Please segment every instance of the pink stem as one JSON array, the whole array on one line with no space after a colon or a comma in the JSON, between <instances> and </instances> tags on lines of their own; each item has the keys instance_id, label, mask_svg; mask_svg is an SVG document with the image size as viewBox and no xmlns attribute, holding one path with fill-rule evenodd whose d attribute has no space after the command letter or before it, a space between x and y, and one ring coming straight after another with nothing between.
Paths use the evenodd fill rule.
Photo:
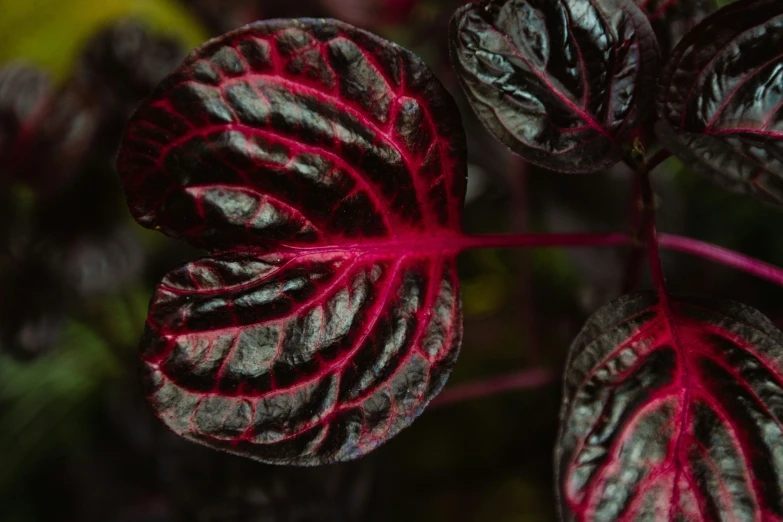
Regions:
<instances>
[{"instance_id":1,"label":"pink stem","mask_svg":"<svg viewBox=\"0 0 783 522\"><path fill-rule=\"evenodd\" d=\"M664 285L658 247L687 253L731 267L783 286L783 269L746 255L704 241L671 234L657 234L653 223L653 227L648 223L646 228L647 242L651 236L656 238L650 253L654 276L659 282L655 286ZM461 237L459 242L462 249L479 248L543 247L591 247L633 245L636 241L625 233L612 233L600 234L586 233L584 234L509 234L470 236Z\"/></svg>"},{"instance_id":2,"label":"pink stem","mask_svg":"<svg viewBox=\"0 0 783 522\"><path fill-rule=\"evenodd\" d=\"M638 242L625 233L614 232L612 233L568 233L463 235L430 239L393 242L386 241L326 246L303 246L283 245L285 251L308 253L329 252L334 251L343 252L356 248L368 253L374 249L393 251L424 251L431 250L437 252L450 251L457 252L474 248L553 247L594 247L634 245ZM648 226L647 235L657 239L651 243L650 255L654 267L653 272L658 280L662 279L662 272L658 255L658 246L691 254L735 268L776 283L783 286L783 269L734 251L694 239L664 233L658 237L654 227Z\"/></svg>"},{"instance_id":3,"label":"pink stem","mask_svg":"<svg viewBox=\"0 0 783 522\"><path fill-rule=\"evenodd\" d=\"M459 246L461 250L477 248L542 247L593 247L626 245L632 242L626 233L570 233L558 234L500 234L478 235L466 235L459 238Z\"/></svg>"},{"instance_id":4,"label":"pink stem","mask_svg":"<svg viewBox=\"0 0 783 522\"><path fill-rule=\"evenodd\" d=\"M641 179L641 191L645 217L645 234L650 268L654 287L660 298L662 304L666 305L668 301L668 293L667 289L659 251L659 243L657 235L656 219L655 200L649 173L645 166L638 173Z\"/></svg>"},{"instance_id":5,"label":"pink stem","mask_svg":"<svg viewBox=\"0 0 783 522\"><path fill-rule=\"evenodd\" d=\"M638 286L645 258L645 251L643 243L645 232L645 222L646 214L643 213L643 203L641 197L641 177L635 176L633 182L631 214L631 221L633 234L636 244L628 257L622 289L624 294L630 293Z\"/></svg>"},{"instance_id":6,"label":"pink stem","mask_svg":"<svg viewBox=\"0 0 783 522\"><path fill-rule=\"evenodd\" d=\"M430 409L494 395L517 390L535 388L542 386L554 381L557 377L555 373L549 370L541 368L532 369L457 386L450 387L433 400L429 407Z\"/></svg>"},{"instance_id":7,"label":"pink stem","mask_svg":"<svg viewBox=\"0 0 783 522\"><path fill-rule=\"evenodd\" d=\"M647 162L647 168L648 172L652 172L662 163L671 157L671 152L665 149L661 149Z\"/></svg>"},{"instance_id":8,"label":"pink stem","mask_svg":"<svg viewBox=\"0 0 783 522\"><path fill-rule=\"evenodd\" d=\"M665 248L690 254L734 268L783 286L783 269L734 251L715 245L694 239L670 234L657 234L654 224L654 209L646 228L647 237L655 240L649 253L656 285L664 285L658 247ZM557 379L553 371L542 368L535 368L449 388L431 402L430 409L518 390L529 389L545 385ZM588 246L605 246L634 244L631 237L619 233L606 234L532 234L481 236L466 236L474 247ZM652 194L651 187L645 199L645 207L648 212ZM667 295L663 293L661 298L666 299Z\"/></svg>"},{"instance_id":9,"label":"pink stem","mask_svg":"<svg viewBox=\"0 0 783 522\"><path fill-rule=\"evenodd\" d=\"M783 269L743 254L715 245L694 239L670 234L661 234L658 239L660 246L664 248L687 253L711 260L727 266L732 267L783 286Z\"/></svg>"}]
</instances>

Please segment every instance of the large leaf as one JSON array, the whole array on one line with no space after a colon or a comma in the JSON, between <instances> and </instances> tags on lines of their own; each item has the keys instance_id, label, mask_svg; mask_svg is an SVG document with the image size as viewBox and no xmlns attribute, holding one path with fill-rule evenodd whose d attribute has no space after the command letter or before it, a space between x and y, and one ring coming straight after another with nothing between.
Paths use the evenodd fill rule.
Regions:
<instances>
[{"instance_id":1,"label":"large leaf","mask_svg":"<svg viewBox=\"0 0 783 522\"><path fill-rule=\"evenodd\" d=\"M177 433L201 443L268 462L308 465L354 458L366 453L408 425L443 386L457 355L461 336L460 300L453 252L439 241L458 233L466 179L464 136L454 102L421 60L398 46L338 21L302 20L259 22L200 46L144 103L131 120L117 162L133 216L143 225L211 250L211 257L185 265L164 278L152 300L142 348L153 406L162 420Z\"/></svg>"},{"instance_id":2,"label":"large leaf","mask_svg":"<svg viewBox=\"0 0 783 522\"><path fill-rule=\"evenodd\" d=\"M702 22L686 36L674 51L668 70L662 79L657 101L660 118L656 130L667 147L687 164L732 191L751 194L770 203L783 204L783 50L783 3L778 0L741 0L722 9Z\"/></svg>"},{"instance_id":3,"label":"large leaf","mask_svg":"<svg viewBox=\"0 0 783 522\"><path fill-rule=\"evenodd\" d=\"M677 44L698 22L717 9L717 4L715 0L636 0L637 5L646 13L654 30L664 57L668 57L671 52Z\"/></svg>"},{"instance_id":4,"label":"large leaf","mask_svg":"<svg viewBox=\"0 0 783 522\"><path fill-rule=\"evenodd\" d=\"M567 369L556 462L562 514L567 521L715 521L719 520L770 521L783 519L783 334L760 312L738 303L694 299L659 302L653 294L643 293L623 297L599 310L588 322L571 348Z\"/></svg>"},{"instance_id":5,"label":"large leaf","mask_svg":"<svg viewBox=\"0 0 783 522\"><path fill-rule=\"evenodd\" d=\"M607 168L620 160L624 137L641 122L649 111L658 67L658 51L655 36L646 17L631 0L487 0L464 6L453 16L450 36L452 61L461 83L475 111L486 127L515 152L532 162L554 170L569 172L589 172Z\"/></svg>"}]
</instances>

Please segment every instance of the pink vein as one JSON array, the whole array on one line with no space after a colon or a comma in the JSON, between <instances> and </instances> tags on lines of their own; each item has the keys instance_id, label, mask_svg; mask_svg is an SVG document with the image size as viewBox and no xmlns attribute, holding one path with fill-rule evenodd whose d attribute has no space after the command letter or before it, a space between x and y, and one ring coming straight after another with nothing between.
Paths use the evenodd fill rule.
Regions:
<instances>
[{"instance_id":1,"label":"pink vein","mask_svg":"<svg viewBox=\"0 0 783 522\"><path fill-rule=\"evenodd\" d=\"M312 377L297 383L296 385L282 390L275 390L253 397L255 401L281 394L289 393L293 390L306 386L321 379L334 370L340 371L362 346L371 334L387 303L404 258L398 260L391 269L384 286L381 295L371 311L361 335L354 343L345 355ZM330 412L308 423L295 432L287 433L286 438L292 438L318 424L326 422L335 413L335 409L339 410L339 405L334 403ZM253 419L249 421L252 425Z\"/></svg>"},{"instance_id":2,"label":"pink vein","mask_svg":"<svg viewBox=\"0 0 783 522\"><path fill-rule=\"evenodd\" d=\"M172 141L162 152L158 161L160 169L162 160L168 151L179 146L197 136L206 137L211 134L223 133L235 131L248 135L259 136L285 143L293 146L293 148L317 153L326 157L351 174L355 181L364 187L366 192L377 208L382 209L383 219L392 214L387 202L381 201L378 197L378 192L356 169L336 154L321 147L300 142L272 131L238 123L227 123L205 126L200 128L196 131L186 134ZM394 233L394 227L388 224L390 232Z\"/></svg>"},{"instance_id":3,"label":"pink vein","mask_svg":"<svg viewBox=\"0 0 783 522\"><path fill-rule=\"evenodd\" d=\"M369 117L334 96L308 84L289 80L278 75L271 75L256 73L251 73L227 80L221 84L221 94L224 90L224 85L229 86L235 84L245 83L255 90L260 96L264 95L256 89L256 85L251 85L248 80L259 80L271 84L280 84L291 92L304 91L314 94L321 103L325 102L343 112L350 114L364 125L372 130L376 135L386 138L387 144L393 148L405 163L412 180L416 183L418 179L417 171L406 153L397 144L390 133L379 126ZM431 208L422 200L425 196L417 185L416 193L419 199L420 206L426 211L431 213ZM404 94L392 97L388 119L393 123L394 112L392 108ZM388 80L380 71L377 66L368 60L369 64L373 66L386 84L388 92L394 92ZM428 118L430 116L427 105L417 101ZM437 131L433 126L433 142L439 142ZM231 105L226 103L227 108Z\"/></svg>"},{"instance_id":4,"label":"pink vein","mask_svg":"<svg viewBox=\"0 0 783 522\"><path fill-rule=\"evenodd\" d=\"M715 50L715 52L705 65L698 71L694 77L694 80L688 93L681 104L684 108L688 105L693 94L696 89L698 81L706 71L719 56L728 46L748 32L762 26L768 22L766 21L751 27L743 30L735 35L721 47ZM683 110L680 126L684 128L687 111ZM670 93L672 89L668 89L664 103L668 103ZM678 60L682 59L684 52L675 58ZM672 61L673 65L675 63L673 59Z\"/></svg>"},{"instance_id":5,"label":"pink vein","mask_svg":"<svg viewBox=\"0 0 783 522\"><path fill-rule=\"evenodd\" d=\"M732 100L735 94L749 81L758 73L781 58L783 57L783 53L777 55L749 73L739 81L737 85L725 96L721 104L708 122L706 130L709 134L717 120L725 110L728 105Z\"/></svg>"},{"instance_id":6,"label":"pink vein","mask_svg":"<svg viewBox=\"0 0 783 522\"><path fill-rule=\"evenodd\" d=\"M493 28L491 29L505 39L513 55L523 61L527 66L531 73L541 80L556 96L562 102L591 127L615 144L615 139L584 109L580 107L566 95L554 86L544 73L540 72L537 68L532 65L527 58L518 52L508 36Z\"/></svg>"}]
</instances>

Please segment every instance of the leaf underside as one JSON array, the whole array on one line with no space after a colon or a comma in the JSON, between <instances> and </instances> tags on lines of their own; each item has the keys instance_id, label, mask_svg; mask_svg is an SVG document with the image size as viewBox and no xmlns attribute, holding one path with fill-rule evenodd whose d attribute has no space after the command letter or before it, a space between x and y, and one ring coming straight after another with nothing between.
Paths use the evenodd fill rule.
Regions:
<instances>
[{"instance_id":1,"label":"leaf underside","mask_svg":"<svg viewBox=\"0 0 783 522\"><path fill-rule=\"evenodd\" d=\"M454 251L437 248L438 239L459 233L466 172L464 136L455 103L425 65L410 52L366 32L333 20L300 19L258 22L198 47L140 108L131 120L117 161L132 213L140 223L209 250L210 256L173 271L161 282L152 300L142 350L152 405L161 419L176 432L191 440L270 463L312 465L360 457L407 426L442 388L455 361L461 340L462 322Z\"/></svg>"},{"instance_id":2,"label":"leaf underside","mask_svg":"<svg viewBox=\"0 0 783 522\"><path fill-rule=\"evenodd\" d=\"M659 60L656 38L646 17L631 0L486 0L462 7L452 18L450 39L452 62L465 92L478 116L489 130L511 149L533 163L562 172L590 172L608 168L620 160L623 151L619 145L630 131L644 120L649 108Z\"/></svg>"},{"instance_id":3,"label":"leaf underside","mask_svg":"<svg viewBox=\"0 0 783 522\"><path fill-rule=\"evenodd\" d=\"M661 304L651 292L626 296L602 308L588 322L571 347L564 389L565 402L561 411L561 430L556 456L561 512L566 521L783 521L783 334L757 310L736 303L710 300L680 300Z\"/></svg>"},{"instance_id":4,"label":"leaf underside","mask_svg":"<svg viewBox=\"0 0 783 522\"><path fill-rule=\"evenodd\" d=\"M673 53L669 67L661 82L657 103L660 120L655 130L665 145L688 165L731 191L751 194L764 201L778 205L783 204L783 2L776 0L742 0L729 5L706 19L684 38Z\"/></svg>"}]
</instances>

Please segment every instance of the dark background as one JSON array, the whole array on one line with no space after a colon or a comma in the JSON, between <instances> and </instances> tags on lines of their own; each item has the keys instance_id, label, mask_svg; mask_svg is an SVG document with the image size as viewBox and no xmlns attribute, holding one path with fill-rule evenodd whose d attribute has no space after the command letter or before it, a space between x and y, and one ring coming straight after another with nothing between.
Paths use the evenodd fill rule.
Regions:
<instances>
[{"instance_id":1,"label":"dark background","mask_svg":"<svg viewBox=\"0 0 783 522\"><path fill-rule=\"evenodd\" d=\"M536 169L514 157L479 125L458 90L446 53L448 20L459 0L175 0L0 0L0 185L0 521L292 521L554 521L552 458L560 396L559 382L427 410L413 426L359 462L305 469L267 466L200 447L169 434L153 416L138 387L136 349L151 293L160 276L200 252L135 225L127 212L112 163L123 124L139 99L197 43L255 19L275 17L332 16L370 29L420 54L460 101L470 146L470 184L464 224L468 232L583 231L631 231L632 177L624 166L594 175L568 176ZM622 293L629 249L479 250L460 257L465 321L462 355L448 387L537 368L559 376L569 343L592 310ZM660 229L708 240L783 266L782 214L747 198L728 194L670 160L655 173ZM664 252L664 263L671 290L681 294L705 294L746 302L783 325L783 289L702 260ZM40 98L48 100L37 115L25 111ZM650 286L644 274L637 287Z\"/></svg>"}]
</instances>

